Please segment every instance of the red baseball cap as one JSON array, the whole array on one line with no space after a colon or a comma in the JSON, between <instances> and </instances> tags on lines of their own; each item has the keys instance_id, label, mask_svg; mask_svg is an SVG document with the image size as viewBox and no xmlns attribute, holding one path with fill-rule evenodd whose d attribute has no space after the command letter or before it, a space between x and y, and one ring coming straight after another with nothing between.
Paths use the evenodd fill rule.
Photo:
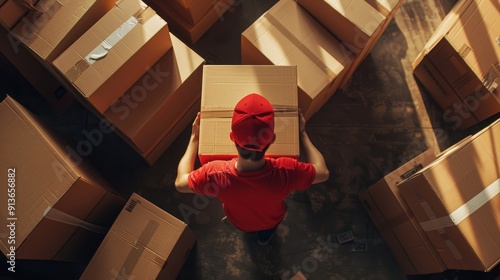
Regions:
<instances>
[{"instance_id":1,"label":"red baseball cap","mask_svg":"<svg viewBox=\"0 0 500 280\"><path fill-rule=\"evenodd\" d=\"M267 99L256 93L251 93L240 100L236 105L234 109L232 120L230 138L233 141L240 146L248 150L260 152L274 140L274 109Z\"/></svg>"}]
</instances>

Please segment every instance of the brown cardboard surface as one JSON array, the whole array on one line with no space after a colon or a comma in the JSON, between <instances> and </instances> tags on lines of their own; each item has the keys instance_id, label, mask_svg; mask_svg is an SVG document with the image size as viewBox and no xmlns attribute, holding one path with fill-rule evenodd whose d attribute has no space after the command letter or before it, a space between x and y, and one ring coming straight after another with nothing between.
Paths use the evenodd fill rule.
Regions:
<instances>
[{"instance_id":1,"label":"brown cardboard surface","mask_svg":"<svg viewBox=\"0 0 500 280\"><path fill-rule=\"evenodd\" d=\"M66 91L66 89L62 87L60 82L41 64L24 45L19 42L15 44L12 43L14 39L10 36L8 31L0 25L0 51L5 57L34 88L57 112L62 112L69 108L75 101L73 96Z\"/></svg>"},{"instance_id":2,"label":"brown cardboard surface","mask_svg":"<svg viewBox=\"0 0 500 280\"><path fill-rule=\"evenodd\" d=\"M277 3L242 33L241 42L242 64L252 64L296 65L297 69L299 92L298 91L299 106L307 120L324 105L335 92L339 85L343 76L352 62L352 53L294 1L288 0L282 0Z\"/></svg>"},{"instance_id":3,"label":"brown cardboard surface","mask_svg":"<svg viewBox=\"0 0 500 280\"><path fill-rule=\"evenodd\" d=\"M20 5L28 9L29 10L37 10L37 7L36 9L35 4L39 1L37 0L13 0L16 2Z\"/></svg>"},{"instance_id":4,"label":"brown cardboard surface","mask_svg":"<svg viewBox=\"0 0 500 280\"><path fill-rule=\"evenodd\" d=\"M473 0L462 0L456 4L437 29L413 64L415 75L429 91L444 110L448 110L453 113L458 110L450 106L464 107L472 116L463 122L460 127L464 129L495 114L500 112L500 93L496 88L500 79L500 50L496 42L500 29L500 12L493 1ZM452 116L449 118L459 120L459 116Z\"/></svg>"},{"instance_id":5,"label":"brown cardboard surface","mask_svg":"<svg viewBox=\"0 0 500 280\"><path fill-rule=\"evenodd\" d=\"M0 6L0 22L5 28L9 30L16 26L17 23L30 11L15 1L13 0L8 0Z\"/></svg>"},{"instance_id":6,"label":"brown cardboard surface","mask_svg":"<svg viewBox=\"0 0 500 280\"><path fill-rule=\"evenodd\" d=\"M190 1L174 0L159 0L156 2L164 2L189 23L189 24L194 25L198 23L203 17L212 7L213 5L217 5L217 1L195 0Z\"/></svg>"},{"instance_id":7,"label":"brown cardboard surface","mask_svg":"<svg viewBox=\"0 0 500 280\"><path fill-rule=\"evenodd\" d=\"M153 165L162 155L166 150L178 137L187 127L191 125L200 109L200 99L198 99L193 105L170 130L161 141L151 152L147 154L143 154L143 156L146 160L149 165Z\"/></svg>"},{"instance_id":8,"label":"brown cardboard surface","mask_svg":"<svg viewBox=\"0 0 500 280\"><path fill-rule=\"evenodd\" d=\"M194 24L190 23L164 1L158 1L153 2L154 5L158 7L158 11L162 17L166 19L173 34L177 35L182 40L190 44L195 44L217 21L221 19L224 13L229 10L236 0L224 0L210 1L205 1L212 3L210 9Z\"/></svg>"},{"instance_id":9,"label":"brown cardboard surface","mask_svg":"<svg viewBox=\"0 0 500 280\"><path fill-rule=\"evenodd\" d=\"M446 34L447 38L455 48L467 62L476 75L481 78L487 74L492 64L498 65L500 57L500 49L495 41L498 37L500 33L500 12L498 8L498 2L495 6L494 1L474 0L470 5L466 11L459 18Z\"/></svg>"},{"instance_id":10,"label":"brown cardboard surface","mask_svg":"<svg viewBox=\"0 0 500 280\"><path fill-rule=\"evenodd\" d=\"M401 194L449 269L476 270L491 270L500 260L500 242L498 238L500 234L500 197L497 192L499 188L500 168L499 157L500 119L491 125L442 155L435 161L420 171L408 180L401 183L398 188ZM494 192L491 197L484 196L486 187Z\"/></svg>"},{"instance_id":11,"label":"brown cardboard surface","mask_svg":"<svg viewBox=\"0 0 500 280\"><path fill-rule=\"evenodd\" d=\"M376 204L369 191L363 191L359 196L360 201L361 201L364 208L386 244L389 248L404 275L414 275L418 274L408 254L404 249L402 245L398 240L394 233L391 229L386 220L378 208Z\"/></svg>"},{"instance_id":12,"label":"brown cardboard surface","mask_svg":"<svg viewBox=\"0 0 500 280\"><path fill-rule=\"evenodd\" d=\"M175 279L195 242L195 236L186 224L140 196L134 193L124 207L82 275L80 279L130 278L145 279Z\"/></svg>"},{"instance_id":13,"label":"brown cardboard surface","mask_svg":"<svg viewBox=\"0 0 500 280\"><path fill-rule=\"evenodd\" d=\"M273 157L286 156L298 158L299 150L297 85L297 74L295 66L274 66L270 65L252 66L247 65L225 66L205 65L203 72L199 150L199 159L202 164L215 159L229 159L238 155L233 142L229 139L233 109L239 100L250 93L258 93L265 97L275 107L275 128L276 140L268 149L266 156Z\"/></svg>"},{"instance_id":14,"label":"brown cardboard surface","mask_svg":"<svg viewBox=\"0 0 500 280\"><path fill-rule=\"evenodd\" d=\"M201 96L202 68L204 61L200 56L171 33L173 47L162 57L116 102L103 114L133 143L142 154L147 154L152 151L179 120Z\"/></svg>"},{"instance_id":15,"label":"brown cardboard surface","mask_svg":"<svg viewBox=\"0 0 500 280\"><path fill-rule=\"evenodd\" d=\"M146 6L139 0L125 0L119 2L93 26L53 62L54 66L60 71L99 112L103 113L139 79L147 70L152 65L171 48L172 44L170 38L170 34L166 22L157 15L151 8ZM125 36L116 42L109 40L109 35L113 36L123 31L125 26L131 26L130 22L137 22ZM107 54L100 59L94 60L86 57L91 54ZM106 42L115 44L107 52L104 48Z\"/></svg>"},{"instance_id":16,"label":"brown cardboard surface","mask_svg":"<svg viewBox=\"0 0 500 280\"><path fill-rule=\"evenodd\" d=\"M43 60L51 62L72 44L96 22L114 6L115 1L111 0L89 0L60 2L55 0L41 0L34 6L39 10L28 13L16 26L12 31L14 35Z\"/></svg>"},{"instance_id":17,"label":"brown cardboard surface","mask_svg":"<svg viewBox=\"0 0 500 280\"><path fill-rule=\"evenodd\" d=\"M373 0L366 0L366 2L373 6L376 9L385 16L385 19L379 28L377 28L374 32L369 38L364 48L360 50L359 54L355 55L352 64L344 76L340 85L339 84L339 88L344 88L348 83L350 79L356 70L363 61L369 54L378 41L383 35L383 34L394 17L396 13L403 4L404 0L379 1Z\"/></svg>"},{"instance_id":18,"label":"brown cardboard surface","mask_svg":"<svg viewBox=\"0 0 500 280\"><path fill-rule=\"evenodd\" d=\"M297 3L306 10L354 53L359 54L366 46L370 42L370 38L377 33L380 33L380 29L387 18L369 3L365 1L353 0L297 0Z\"/></svg>"},{"instance_id":19,"label":"brown cardboard surface","mask_svg":"<svg viewBox=\"0 0 500 280\"><path fill-rule=\"evenodd\" d=\"M386 242L397 259L400 258L399 262L402 269L405 274L425 274L443 272L446 268L443 262L417 221L399 193L397 187L399 183L410 177L424 167L432 162L436 158L431 148L425 152L416 156L400 167L389 174L366 190L364 195L360 197L367 212ZM393 241L386 238L395 238Z\"/></svg>"},{"instance_id":20,"label":"brown cardboard surface","mask_svg":"<svg viewBox=\"0 0 500 280\"><path fill-rule=\"evenodd\" d=\"M15 250L17 259L34 259L76 261L88 261L104 236L105 232L125 202L98 174L86 167L83 162L79 162L70 151L71 147L65 146L47 130L25 109L11 98L8 97L0 103L0 126L4 132L0 138L1 145L0 152L4 155L0 163L4 169L15 168L16 182L15 210L12 214L5 209L0 210L4 221L11 217L16 218ZM6 240L2 240L0 247L4 255L9 253L11 244ZM78 243L72 242L77 231L80 239L89 241L91 243ZM98 209L104 209L98 217L91 214ZM7 202L7 191L0 197ZM1 177L7 181L7 173ZM23 191L27 187L29 191Z\"/></svg>"}]
</instances>

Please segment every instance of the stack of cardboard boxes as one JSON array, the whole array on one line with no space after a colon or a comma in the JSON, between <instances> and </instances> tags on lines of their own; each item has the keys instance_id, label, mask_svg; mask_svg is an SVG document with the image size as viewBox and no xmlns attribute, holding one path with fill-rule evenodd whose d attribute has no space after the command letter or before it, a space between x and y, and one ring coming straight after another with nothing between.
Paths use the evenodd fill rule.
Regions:
<instances>
[{"instance_id":1,"label":"stack of cardboard boxes","mask_svg":"<svg viewBox=\"0 0 500 280\"><path fill-rule=\"evenodd\" d=\"M195 44L218 20L222 20L224 13L229 10L236 1L237 0L218 0L214 1L202 0L148 0L148 3L155 7L160 14L169 22L172 32L178 36L181 39L189 44Z\"/></svg>"},{"instance_id":2,"label":"stack of cardboard boxes","mask_svg":"<svg viewBox=\"0 0 500 280\"><path fill-rule=\"evenodd\" d=\"M386 28L403 1L327 1L323 0L313 1L305 1L281 0L241 34L241 48L242 64L298 65L299 106L308 121L328 100L337 90L345 85L361 62L369 53Z\"/></svg>"},{"instance_id":3,"label":"stack of cardboard boxes","mask_svg":"<svg viewBox=\"0 0 500 280\"><path fill-rule=\"evenodd\" d=\"M200 101L204 60L191 49L171 34L172 44L172 49L163 56L128 90L104 113L104 117L111 121L117 128L117 132L152 166L170 145L195 118L197 113L200 109Z\"/></svg>"},{"instance_id":4,"label":"stack of cardboard boxes","mask_svg":"<svg viewBox=\"0 0 500 280\"><path fill-rule=\"evenodd\" d=\"M170 33L167 23L149 6L138 0L96 0L63 2L52 0L39 0L33 6L35 10L18 13L19 17L10 26L12 30L1 29L7 39L2 44L2 53L6 53L13 61L15 66L28 76L33 78L34 83L54 95L50 81L55 81L58 88L62 85L89 110L100 118L110 120L112 126L117 128L116 133L145 159L148 164L153 165L161 155L182 131L195 117L201 94L201 73L204 60L192 50ZM33 66L43 74L33 72ZM175 114L171 114L174 107Z\"/></svg>"},{"instance_id":5,"label":"stack of cardboard boxes","mask_svg":"<svg viewBox=\"0 0 500 280\"><path fill-rule=\"evenodd\" d=\"M12 6L23 10L16 19L2 25L2 51L16 67L32 77L35 85L47 84L52 79L69 90L71 95L97 116L108 121L118 134L152 165L193 119L200 106L203 59L169 32L167 24L152 8L137 0L104 0L70 1L40 0L33 4L32 10L25 8L26 1L2 1L1 9ZM145 279L155 279L159 277L175 278L194 243L195 237L186 224L134 194L128 204L91 168L87 167L75 151L11 98L7 97L0 105L1 125L3 130L1 167L23 175L16 178L19 190L15 190L15 211L9 212L7 207L1 211L4 219L12 218L15 235L10 239L2 239L1 250L8 258L56 260L85 262L112 253L116 264L121 260L125 262L109 268L107 262L97 261L99 265L91 264L85 274L93 278L109 273L118 278L118 273L139 274ZM118 259L114 245L117 241L123 255ZM40 68L40 73L33 73L33 66ZM137 249L137 241L145 246ZM1 13L4 24L8 20ZM138 268L147 270L139 273ZM132 204L137 205L132 212Z\"/></svg>"},{"instance_id":6,"label":"stack of cardboard boxes","mask_svg":"<svg viewBox=\"0 0 500 280\"><path fill-rule=\"evenodd\" d=\"M500 112L500 93L498 87L500 80L500 12L497 1L461 0L454 7L446 17L413 63L414 75L428 91L444 111L444 120L450 123L456 128L465 129Z\"/></svg>"},{"instance_id":7,"label":"stack of cardboard boxes","mask_svg":"<svg viewBox=\"0 0 500 280\"><path fill-rule=\"evenodd\" d=\"M6 234L1 240L0 249L8 260L49 260L89 263L83 275L83 279L100 279L107 275L111 278L118 278L125 275L140 275L140 279L175 279L195 242L194 234L186 224L136 194L132 195L127 203L95 170L81 159L73 156L72 148L16 101L8 96L0 104L0 127L4 133L0 134L0 152L4 155L0 161L0 165L5 171L1 176L8 185L9 190L1 193L0 198L8 204L0 210L3 220L8 222Z\"/></svg>"},{"instance_id":8,"label":"stack of cardboard boxes","mask_svg":"<svg viewBox=\"0 0 500 280\"><path fill-rule=\"evenodd\" d=\"M430 150L418 156L388 175L361 194L360 198L364 207L395 257L404 273L408 275L436 273L449 269L462 270L489 271L500 262L500 243L498 239L500 235L500 165L499 161L500 119L481 131L464 139L448 149L435 158Z\"/></svg>"}]
</instances>

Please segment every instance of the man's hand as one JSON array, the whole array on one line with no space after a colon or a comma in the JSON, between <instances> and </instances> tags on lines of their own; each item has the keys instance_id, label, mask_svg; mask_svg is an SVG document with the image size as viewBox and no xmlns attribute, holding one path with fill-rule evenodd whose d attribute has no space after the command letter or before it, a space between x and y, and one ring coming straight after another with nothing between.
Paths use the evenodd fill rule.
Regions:
<instances>
[{"instance_id":1,"label":"man's hand","mask_svg":"<svg viewBox=\"0 0 500 280\"><path fill-rule=\"evenodd\" d=\"M200 123L200 116L201 116L200 112L198 112L196 117L192 124L192 137L197 140L199 139Z\"/></svg>"},{"instance_id":2,"label":"man's hand","mask_svg":"<svg viewBox=\"0 0 500 280\"><path fill-rule=\"evenodd\" d=\"M302 135L303 132L305 132L306 121L300 109L299 110L299 131Z\"/></svg>"}]
</instances>

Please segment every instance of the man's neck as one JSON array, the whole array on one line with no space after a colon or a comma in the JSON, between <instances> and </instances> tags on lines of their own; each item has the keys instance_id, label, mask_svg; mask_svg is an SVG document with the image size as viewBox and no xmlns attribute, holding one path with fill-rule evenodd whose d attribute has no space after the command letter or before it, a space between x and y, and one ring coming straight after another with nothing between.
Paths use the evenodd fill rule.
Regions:
<instances>
[{"instance_id":1,"label":"man's neck","mask_svg":"<svg viewBox=\"0 0 500 280\"><path fill-rule=\"evenodd\" d=\"M236 169L240 172L249 172L256 171L261 169L265 166L266 162L266 161L263 157L261 160L257 161L253 161L249 159L245 159L240 156L239 156L237 161L235 164Z\"/></svg>"}]
</instances>

